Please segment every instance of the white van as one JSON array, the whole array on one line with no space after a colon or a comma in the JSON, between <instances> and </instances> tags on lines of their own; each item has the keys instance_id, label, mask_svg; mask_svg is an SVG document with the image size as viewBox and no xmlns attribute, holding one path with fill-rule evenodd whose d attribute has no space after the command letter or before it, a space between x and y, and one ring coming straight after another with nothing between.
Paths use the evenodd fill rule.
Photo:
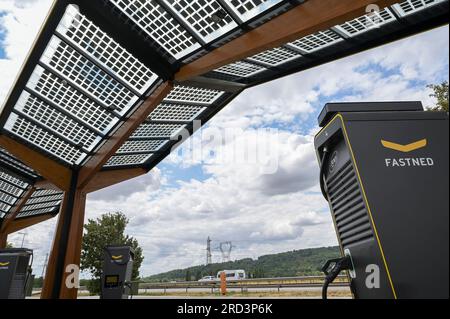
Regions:
<instances>
[{"instance_id":1,"label":"white van","mask_svg":"<svg viewBox=\"0 0 450 319\"><path fill-rule=\"evenodd\" d=\"M226 279L231 281L236 280L241 280L246 279L246 274L244 270L222 270L224 271L219 271L217 274L217 279L220 280L221 274L223 272L225 272L226 276Z\"/></svg>"}]
</instances>

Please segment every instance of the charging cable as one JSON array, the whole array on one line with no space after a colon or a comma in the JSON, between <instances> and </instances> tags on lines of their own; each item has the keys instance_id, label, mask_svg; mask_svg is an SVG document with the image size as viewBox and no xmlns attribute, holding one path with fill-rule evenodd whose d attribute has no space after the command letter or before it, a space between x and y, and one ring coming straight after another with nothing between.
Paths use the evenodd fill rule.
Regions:
<instances>
[{"instance_id":1,"label":"charging cable","mask_svg":"<svg viewBox=\"0 0 450 319\"><path fill-rule=\"evenodd\" d=\"M341 258L328 260L322 268L322 270L326 276L322 291L322 297L325 301L327 298L327 294L329 285L334 281L341 271L353 269L353 264L350 256L346 256Z\"/></svg>"},{"instance_id":2,"label":"charging cable","mask_svg":"<svg viewBox=\"0 0 450 319\"><path fill-rule=\"evenodd\" d=\"M320 187L322 194L327 201L328 201L327 190L325 182L325 163L326 163L329 152L328 148L326 145L323 149L323 153L320 166Z\"/></svg>"}]
</instances>

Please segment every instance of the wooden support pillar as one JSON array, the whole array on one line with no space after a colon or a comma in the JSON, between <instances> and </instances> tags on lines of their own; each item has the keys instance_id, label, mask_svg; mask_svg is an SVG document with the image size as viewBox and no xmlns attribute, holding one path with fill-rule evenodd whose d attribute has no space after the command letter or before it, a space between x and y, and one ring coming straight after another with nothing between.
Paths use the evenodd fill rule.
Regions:
<instances>
[{"instance_id":1,"label":"wooden support pillar","mask_svg":"<svg viewBox=\"0 0 450 319\"><path fill-rule=\"evenodd\" d=\"M49 257L47 264L41 295L41 299L51 299L53 296L53 288L55 283L56 267L58 254L62 231L62 227L64 223L63 219L65 215L68 196L67 192L66 192L59 212L57 225Z\"/></svg>"},{"instance_id":2,"label":"wooden support pillar","mask_svg":"<svg viewBox=\"0 0 450 319\"><path fill-rule=\"evenodd\" d=\"M5 249L7 244L7 234L5 233L0 233L0 249Z\"/></svg>"},{"instance_id":3,"label":"wooden support pillar","mask_svg":"<svg viewBox=\"0 0 450 319\"><path fill-rule=\"evenodd\" d=\"M81 252L84 221L86 200L86 195L83 191L77 190L74 197L73 210L71 218L68 237L69 237L66 250L64 265L65 271L69 265L75 265L79 271ZM62 280L59 297L61 299L77 299L78 288L72 287L68 287L66 284L66 280L69 274L66 270L62 276ZM79 285L77 281L75 285ZM78 281L78 276L76 278Z\"/></svg>"},{"instance_id":4,"label":"wooden support pillar","mask_svg":"<svg viewBox=\"0 0 450 319\"><path fill-rule=\"evenodd\" d=\"M68 266L73 265L72 269L79 269L80 262L82 238L85 212L86 196L86 192L77 189L78 172L74 172L72 178L70 190L65 195L59 218L45 277L43 290L41 296L42 299L77 299L78 288L66 285L66 278L72 273L66 273Z\"/></svg>"}]
</instances>

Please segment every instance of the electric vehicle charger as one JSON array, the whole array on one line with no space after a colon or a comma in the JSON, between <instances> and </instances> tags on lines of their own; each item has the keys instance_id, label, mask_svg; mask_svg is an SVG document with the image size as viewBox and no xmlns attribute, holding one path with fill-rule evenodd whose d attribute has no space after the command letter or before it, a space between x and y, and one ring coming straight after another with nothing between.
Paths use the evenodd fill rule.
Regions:
<instances>
[{"instance_id":1,"label":"electric vehicle charger","mask_svg":"<svg viewBox=\"0 0 450 319\"><path fill-rule=\"evenodd\" d=\"M101 299L127 299L130 297L131 289L131 281L134 257L134 253L131 247L127 246L107 246L104 251L104 261L101 282Z\"/></svg>"},{"instance_id":2,"label":"electric vehicle charger","mask_svg":"<svg viewBox=\"0 0 450 319\"><path fill-rule=\"evenodd\" d=\"M447 299L449 295L449 169L449 136L448 113L424 111L421 102L387 102L383 103L330 103L325 106L319 117L319 124L323 129L315 136L315 146L320 165L320 184L322 193L329 204L343 258L328 261L323 267L326 277L323 293L325 299L329 284L343 271L347 271L352 292L355 298L379 299L402 298L438 298Z\"/></svg>"},{"instance_id":3,"label":"electric vehicle charger","mask_svg":"<svg viewBox=\"0 0 450 319\"><path fill-rule=\"evenodd\" d=\"M0 250L0 299L25 299L27 285L31 277L33 260L33 250L21 248L19 249L4 249Z\"/></svg>"}]
</instances>

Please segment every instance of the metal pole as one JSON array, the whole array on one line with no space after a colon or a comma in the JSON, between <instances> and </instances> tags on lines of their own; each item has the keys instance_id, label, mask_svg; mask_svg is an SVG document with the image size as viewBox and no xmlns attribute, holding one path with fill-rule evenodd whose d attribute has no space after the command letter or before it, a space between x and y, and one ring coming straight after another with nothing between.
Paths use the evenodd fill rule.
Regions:
<instances>
[{"instance_id":1,"label":"metal pole","mask_svg":"<svg viewBox=\"0 0 450 319\"><path fill-rule=\"evenodd\" d=\"M21 244L21 248L23 248L25 237L27 234L26 232L20 232L17 234L22 235L23 235Z\"/></svg>"},{"instance_id":2,"label":"metal pole","mask_svg":"<svg viewBox=\"0 0 450 319\"><path fill-rule=\"evenodd\" d=\"M44 278L45 271L47 266L48 258L49 254L47 252L45 259L41 275L41 278Z\"/></svg>"}]
</instances>

